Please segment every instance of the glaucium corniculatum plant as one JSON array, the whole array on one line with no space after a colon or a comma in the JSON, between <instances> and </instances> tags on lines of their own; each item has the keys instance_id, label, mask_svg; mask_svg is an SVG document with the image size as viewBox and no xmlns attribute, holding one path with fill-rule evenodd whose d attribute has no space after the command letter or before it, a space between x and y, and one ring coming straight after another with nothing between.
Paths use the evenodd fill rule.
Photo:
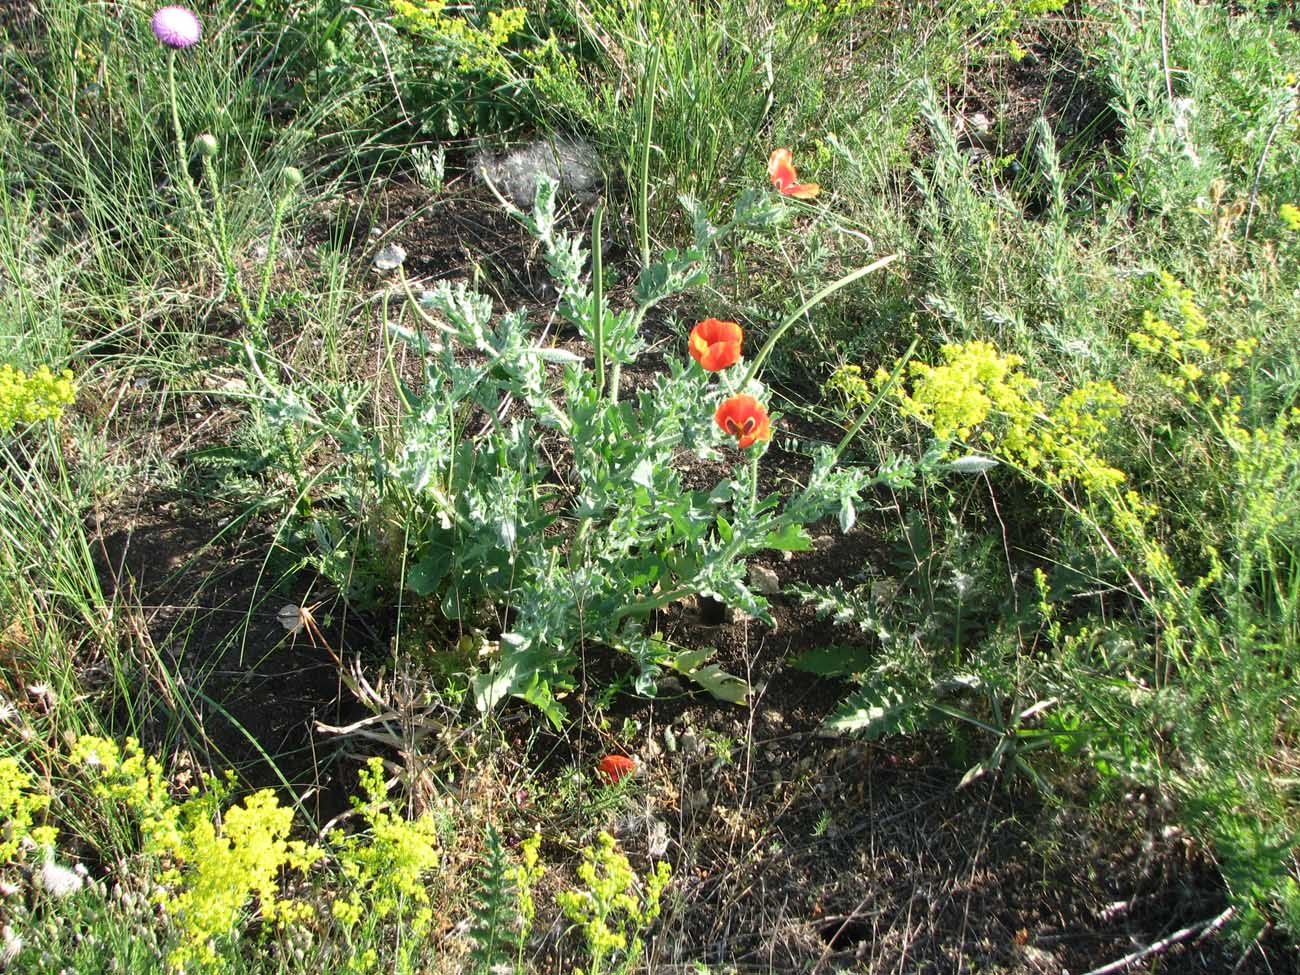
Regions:
<instances>
[{"instance_id":1,"label":"glaucium corniculatum plant","mask_svg":"<svg viewBox=\"0 0 1300 975\"><path fill-rule=\"evenodd\" d=\"M649 628L653 613L687 597L703 594L769 622L768 602L746 583L746 558L763 550L805 550L811 543L803 526L833 513L851 527L857 498L870 484L908 482L911 466L892 459L875 471L838 463L866 413L838 446L817 447L806 484L787 499L758 490L758 466L777 426L756 373L783 332L828 295L894 260L890 257L855 271L817 293L777 328L752 362L742 359L743 331L737 323L706 319L691 331L688 357L668 356L664 369L629 392L622 388L621 372L645 351L640 323L663 300L705 283L707 261L717 241L738 228L769 227L781 212L766 193L746 192L725 225L714 226L692 200L683 200L695 228L692 247L668 251L639 273L630 308L612 308L606 299L601 255L557 228L554 184L543 179L530 213L507 206L539 242L558 291L557 313L589 350L585 355L556 345L519 310L496 314L492 300L460 284L441 283L418 298L406 284L406 312L388 323L388 333L422 358L419 383L392 376L400 397L399 415L378 421L362 412L367 390L334 390L330 402L319 405L264 373L250 347L248 359L268 395L269 415L294 426L304 454L324 440L342 457L319 498L308 507L318 566L355 597L403 588L465 626L500 630L495 654L473 680L477 702L486 710L512 694L533 703L558 724L564 717L560 694L574 685L581 646L613 647L635 660L634 688L650 695L665 668L682 673L721 698L739 702L748 690L743 681L706 662L710 651L674 649ZM681 473L693 459L724 461L731 471L710 488L691 489ZM593 219L592 241L600 241L600 208Z\"/></svg>"}]
</instances>

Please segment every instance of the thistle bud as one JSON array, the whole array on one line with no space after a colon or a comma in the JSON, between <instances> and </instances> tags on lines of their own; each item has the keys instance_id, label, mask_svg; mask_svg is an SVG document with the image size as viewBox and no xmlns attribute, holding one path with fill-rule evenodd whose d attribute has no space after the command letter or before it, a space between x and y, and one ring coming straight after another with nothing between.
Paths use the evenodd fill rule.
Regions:
<instances>
[{"instance_id":1,"label":"thistle bud","mask_svg":"<svg viewBox=\"0 0 1300 975\"><path fill-rule=\"evenodd\" d=\"M202 156L208 158L212 158L217 156L219 152L219 146L217 141L213 135L209 133L205 133L197 138L195 145L197 152Z\"/></svg>"},{"instance_id":2,"label":"thistle bud","mask_svg":"<svg viewBox=\"0 0 1300 975\"><path fill-rule=\"evenodd\" d=\"M283 170L282 177L284 183L287 189L294 190L298 188L303 182L304 178L300 169L290 165Z\"/></svg>"}]
</instances>

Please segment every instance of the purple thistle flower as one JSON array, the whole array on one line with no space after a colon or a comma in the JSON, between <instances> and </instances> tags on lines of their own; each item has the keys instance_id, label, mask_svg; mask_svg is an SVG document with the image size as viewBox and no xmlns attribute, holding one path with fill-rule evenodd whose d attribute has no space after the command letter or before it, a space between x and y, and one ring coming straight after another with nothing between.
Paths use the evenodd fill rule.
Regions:
<instances>
[{"instance_id":1,"label":"purple thistle flower","mask_svg":"<svg viewBox=\"0 0 1300 975\"><path fill-rule=\"evenodd\" d=\"M196 14L182 6L168 6L157 9L151 20L151 28L156 38L166 46L177 49L184 49L198 42L202 32L201 24Z\"/></svg>"}]
</instances>

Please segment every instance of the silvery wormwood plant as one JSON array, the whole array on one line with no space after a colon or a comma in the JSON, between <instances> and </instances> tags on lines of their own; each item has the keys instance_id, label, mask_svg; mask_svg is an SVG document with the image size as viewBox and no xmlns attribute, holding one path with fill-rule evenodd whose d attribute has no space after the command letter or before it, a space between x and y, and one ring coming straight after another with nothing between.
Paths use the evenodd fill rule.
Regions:
<instances>
[{"instance_id":1,"label":"silvery wormwood plant","mask_svg":"<svg viewBox=\"0 0 1300 975\"><path fill-rule=\"evenodd\" d=\"M682 673L724 700L740 701L748 690L744 682L707 663L706 651L675 651L646 628L652 613L693 594L708 595L770 623L767 601L746 585L746 558L762 550L803 550L811 544L803 526L836 512L845 530L853 523L855 498L876 482L907 483L912 465L892 458L877 471L839 465L839 455L862 421L837 448L819 449L806 485L789 498L757 496L757 466L767 440L740 452L713 420L719 402L735 393L763 396L754 374L771 344L739 379L740 368L713 376L691 360L672 357L648 386L620 396L620 371L645 351L639 327L650 308L706 281L708 257L719 240L739 228L768 227L780 213L765 194L742 195L729 222L715 227L690 199L682 199L694 222L694 246L665 254L638 275L632 308L615 310L605 300L599 254L556 226L554 184L542 181L531 213L510 209L539 241L559 293L557 312L592 349L591 358L545 344L522 310L496 315L492 301L460 284L441 283L418 298L406 287L414 325L390 322L389 332L423 359L419 388L399 381L401 416L385 427L362 415L365 390L335 391L331 403L320 405L266 376L251 346L247 357L264 391L263 408L296 444L328 439L342 458L321 496L305 507L322 569L353 592L392 565L408 593L435 601L445 617L472 622L491 608L508 622L496 660L473 680L477 703L486 710L513 694L539 707L557 725L565 715L556 694L571 686L583 642L613 647L636 660L636 691L652 695L665 668ZM679 469L691 457L732 461L733 473L708 490L688 490ZM864 268L818 294L796 316L839 286L866 273ZM596 212L591 240L600 241L600 211Z\"/></svg>"}]
</instances>

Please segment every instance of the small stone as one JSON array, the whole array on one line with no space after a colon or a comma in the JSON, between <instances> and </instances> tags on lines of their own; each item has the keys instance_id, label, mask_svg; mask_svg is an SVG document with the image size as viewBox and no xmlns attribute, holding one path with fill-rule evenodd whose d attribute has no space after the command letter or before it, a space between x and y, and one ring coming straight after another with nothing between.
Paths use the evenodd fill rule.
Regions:
<instances>
[{"instance_id":1,"label":"small stone","mask_svg":"<svg viewBox=\"0 0 1300 975\"><path fill-rule=\"evenodd\" d=\"M302 611L296 604L284 604L277 612L276 616L279 623L291 634L296 635L304 629L305 622Z\"/></svg>"},{"instance_id":2,"label":"small stone","mask_svg":"<svg viewBox=\"0 0 1300 975\"><path fill-rule=\"evenodd\" d=\"M372 261L375 269L382 272L394 270L401 266L406 260L407 254L404 248L399 244L394 243L386 246L377 253Z\"/></svg>"},{"instance_id":3,"label":"small stone","mask_svg":"<svg viewBox=\"0 0 1300 975\"><path fill-rule=\"evenodd\" d=\"M754 617L745 610L735 607L727 607L725 613L726 621L731 624L743 624L753 621Z\"/></svg>"},{"instance_id":4,"label":"small stone","mask_svg":"<svg viewBox=\"0 0 1300 975\"><path fill-rule=\"evenodd\" d=\"M707 807L711 804L707 791L701 788L693 791L684 798L683 805L683 813L689 816Z\"/></svg>"},{"instance_id":5,"label":"small stone","mask_svg":"<svg viewBox=\"0 0 1300 975\"><path fill-rule=\"evenodd\" d=\"M661 857L667 852L669 841L667 825L663 821L651 817L647 834L647 851L649 856L653 858Z\"/></svg>"},{"instance_id":6,"label":"small stone","mask_svg":"<svg viewBox=\"0 0 1300 975\"><path fill-rule=\"evenodd\" d=\"M672 675L666 675L659 678L657 682L658 695L675 695L683 693L684 689L681 680Z\"/></svg>"},{"instance_id":7,"label":"small stone","mask_svg":"<svg viewBox=\"0 0 1300 975\"><path fill-rule=\"evenodd\" d=\"M755 591L767 595L778 594L781 590L779 577L775 571L765 566L758 564L750 564L748 574L750 587Z\"/></svg>"}]
</instances>

